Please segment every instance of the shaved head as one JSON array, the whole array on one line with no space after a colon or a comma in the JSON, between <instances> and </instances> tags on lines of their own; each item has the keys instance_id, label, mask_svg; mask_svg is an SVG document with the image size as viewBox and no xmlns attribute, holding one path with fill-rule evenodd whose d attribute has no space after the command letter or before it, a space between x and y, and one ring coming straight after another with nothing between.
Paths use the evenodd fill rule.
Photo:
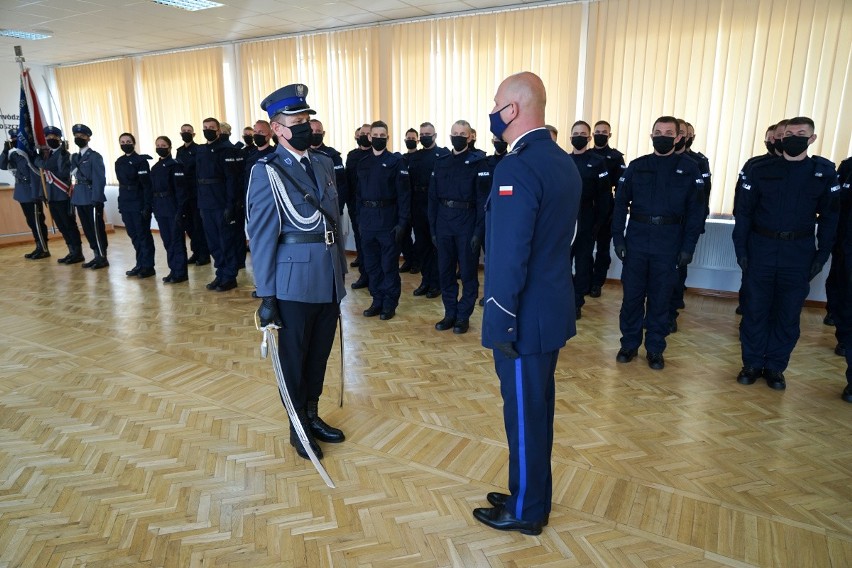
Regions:
<instances>
[{"instance_id":1,"label":"shaved head","mask_svg":"<svg viewBox=\"0 0 852 568\"><path fill-rule=\"evenodd\" d=\"M508 125L503 135L504 140L511 142L521 134L530 130L543 127L545 114L546 92L543 82L538 76L530 72L522 72L510 76L501 83L494 98L495 106L492 113L499 112L501 117Z\"/></svg>"}]
</instances>

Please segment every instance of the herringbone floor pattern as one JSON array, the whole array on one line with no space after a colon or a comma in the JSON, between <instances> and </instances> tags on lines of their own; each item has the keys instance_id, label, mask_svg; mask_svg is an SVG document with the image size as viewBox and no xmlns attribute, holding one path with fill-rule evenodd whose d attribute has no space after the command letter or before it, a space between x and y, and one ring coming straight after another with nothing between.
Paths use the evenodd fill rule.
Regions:
<instances>
[{"instance_id":1,"label":"herringbone floor pattern","mask_svg":"<svg viewBox=\"0 0 852 568\"><path fill-rule=\"evenodd\" d=\"M420 276L403 275L403 299L396 319L386 322L359 316L369 302L366 290L351 292L344 302L347 371L345 407L336 408L338 354L333 351L321 409L326 420L345 429L346 443L326 446L324 463L338 488L328 489L309 463L298 458L288 443L287 422L268 363L258 358L259 333L253 328L250 275L241 275L240 289L222 294L205 291L212 267L192 267L189 283L165 287L158 279L167 273L162 251L158 251L159 277L140 281L123 276L133 263L130 242L120 229L111 239L109 270L91 271L21 258L30 247L0 248L0 567L260 567L613 566L699 566L852 567L852 407L839 400L846 363L832 353L834 338L817 308L804 309L802 339L794 354L786 392L738 385L739 351L734 301L688 295L680 331L670 337L665 371L649 371L643 359L617 366L619 287L608 283L601 298L587 301L577 336L563 352L558 366L553 513L541 537L491 531L474 521L469 510L484 505L485 492L505 489L507 456L498 386L489 354L479 346L480 307L466 336L433 331L442 314L439 300L411 297Z\"/></svg>"}]
</instances>

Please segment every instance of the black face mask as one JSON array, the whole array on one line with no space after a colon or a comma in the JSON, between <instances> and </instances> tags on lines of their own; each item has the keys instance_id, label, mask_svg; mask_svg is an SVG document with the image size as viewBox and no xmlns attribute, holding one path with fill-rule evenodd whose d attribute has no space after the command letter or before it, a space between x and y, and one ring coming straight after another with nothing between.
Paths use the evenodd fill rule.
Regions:
<instances>
[{"instance_id":1,"label":"black face mask","mask_svg":"<svg viewBox=\"0 0 852 568\"><path fill-rule=\"evenodd\" d=\"M496 140L498 141L493 141L493 145L496 153L501 154L505 153L508 147L508 143L501 140Z\"/></svg>"},{"instance_id":2,"label":"black face mask","mask_svg":"<svg viewBox=\"0 0 852 568\"><path fill-rule=\"evenodd\" d=\"M670 153L674 149L675 145L675 137L669 136L652 136L652 142L654 149L657 153L664 155Z\"/></svg>"},{"instance_id":3,"label":"black face mask","mask_svg":"<svg viewBox=\"0 0 852 568\"><path fill-rule=\"evenodd\" d=\"M594 134L594 142L595 146L599 147L603 147L608 144L609 136L604 134Z\"/></svg>"},{"instance_id":4,"label":"black face mask","mask_svg":"<svg viewBox=\"0 0 852 568\"><path fill-rule=\"evenodd\" d=\"M475 144L476 140L474 139L473 139L469 141L467 145L469 150L474 150L475 148Z\"/></svg>"},{"instance_id":5,"label":"black face mask","mask_svg":"<svg viewBox=\"0 0 852 568\"><path fill-rule=\"evenodd\" d=\"M128 154L129 154L133 153L134 149L134 145L132 144L121 144L120 147L123 153Z\"/></svg>"},{"instance_id":6,"label":"black face mask","mask_svg":"<svg viewBox=\"0 0 852 568\"><path fill-rule=\"evenodd\" d=\"M359 146L363 148L370 147L371 145L370 141L367 135L365 134L361 134L358 138L358 142Z\"/></svg>"},{"instance_id":7,"label":"black face mask","mask_svg":"<svg viewBox=\"0 0 852 568\"><path fill-rule=\"evenodd\" d=\"M60 147L61 143L62 142L58 139L47 139L46 142L48 146L52 149L56 149Z\"/></svg>"},{"instance_id":8,"label":"black face mask","mask_svg":"<svg viewBox=\"0 0 852 568\"><path fill-rule=\"evenodd\" d=\"M421 145L425 148L429 147L433 144L434 140L434 136L428 135L422 135L419 140L420 140Z\"/></svg>"},{"instance_id":9,"label":"black face mask","mask_svg":"<svg viewBox=\"0 0 852 568\"><path fill-rule=\"evenodd\" d=\"M184 143L188 143L192 142L193 138L193 133L187 132L181 132L180 134L181 138Z\"/></svg>"},{"instance_id":10,"label":"black face mask","mask_svg":"<svg viewBox=\"0 0 852 568\"><path fill-rule=\"evenodd\" d=\"M387 146L387 138L373 138L371 144L372 148L376 151L380 152L385 150Z\"/></svg>"},{"instance_id":11,"label":"black face mask","mask_svg":"<svg viewBox=\"0 0 852 568\"><path fill-rule=\"evenodd\" d=\"M578 150L584 149L588 144L588 137L584 136L571 136L571 143L574 148Z\"/></svg>"},{"instance_id":12,"label":"black face mask","mask_svg":"<svg viewBox=\"0 0 852 568\"><path fill-rule=\"evenodd\" d=\"M204 129L203 131L203 135L206 140L211 142L217 140L218 136L215 130L211 129Z\"/></svg>"},{"instance_id":13,"label":"black face mask","mask_svg":"<svg viewBox=\"0 0 852 568\"><path fill-rule=\"evenodd\" d=\"M78 147L83 148L87 146L89 142L85 139L80 137L75 137L74 140L75 143Z\"/></svg>"},{"instance_id":14,"label":"black face mask","mask_svg":"<svg viewBox=\"0 0 852 568\"><path fill-rule=\"evenodd\" d=\"M311 136L311 146L313 147L317 147L323 144L324 133L312 133Z\"/></svg>"},{"instance_id":15,"label":"black face mask","mask_svg":"<svg viewBox=\"0 0 852 568\"><path fill-rule=\"evenodd\" d=\"M809 138L808 136L787 136L782 139L782 144L784 153L791 157L795 157L798 156L807 150Z\"/></svg>"},{"instance_id":16,"label":"black face mask","mask_svg":"<svg viewBox=\"0 0 852 568\"><path fill-rule=\"evenodd\" d=\"M453 147L456 152L461 152L466 149L469 149L469 144L468 140L466 136L450 136L451 142Z\"/></svg>"},{"instance_id":17,"label":"black face mask","mask_svg":"<svg viewBox=\"0 0 852 568\"><path fill-rule=\"evenodd\" d=\"M685 138L681 137L679 141L675 143L674 148L676 152L679 152L685 148L685 144L686 144Z\"/></svg>"},{"instance_id":18,"label":"black face mask","mask_svg":"<svg viewBox=\"0 0 852 568\"><path fill-rule=\"evenodd\" d=\"M783 139L775 139L773 145L775 152L779 155L783 153Z\"/></svg>"},{"instance_id":19,"label":"black face mask","mask_svg":"<svg viewBox=\"0 0 852 568\"><path fill-rule=\"evenodd\" d=\"M694 140L694 136L686 139L686 149L688 150L690 149L692 145Z\"/></svg>"},{"instance_id":20,"label":"black face mask","mask_svg":"<svg viewBox=\"0 0 852 568\"><path fill-rule=\"evenodd\" d=\"M243 135L243 140L246 146L252 146L254 143L253 139L253 135Z\"/></svg>"},{"instance_id":21,"label":"black face mask","mask_svg":"<svg viewBox=\"0 0 852 568\"><path fill-rule=\"evenodd\" d=\"M416 149L417 145L417 140L405 139L405 144L407 149L412 150Z\"/></svg>"},{"instance_id":22,"label":"black face mask","mask_svg":"<svg viewBox=\"0 0 852 568\"><path fill-rule=\"evenodd\" d=\"M157 155L163 158L170 156L170 150L169 148L157 147L155 151L156 151Z\"/></svg>"},{"instance_id":23,"label":"black face mask","mask_svg":"<svg viewBox=\"0 0 852 568\"><path fill-rule=\"evenodd\" d=\"M768 153L773 154L775 153L775 149L774 140L769 140L764 142Z\"/></svg>"},{"instance_id":24,"label":"black face mask","mask_svg":"<svg viewBox=\"0 0 852 568\"><path fill-rule=\"evenodd\" d=\"M268 143L265 135L257 133L253 135L253 141L256 146L259 147L265 146Z\"/></svg>"},{"instance_id":25,"label":"black face mask","mask_svg":"<svg viewBox=\"0 0 852 568\"><path fill-rule=\"evenodd\" d=\"M305 122L290 126L291 137L288 141L291 146L296 150L301 152L307 150L311 143L311 136L312 132L310 122Z\"/></svg>"}]
</instances>

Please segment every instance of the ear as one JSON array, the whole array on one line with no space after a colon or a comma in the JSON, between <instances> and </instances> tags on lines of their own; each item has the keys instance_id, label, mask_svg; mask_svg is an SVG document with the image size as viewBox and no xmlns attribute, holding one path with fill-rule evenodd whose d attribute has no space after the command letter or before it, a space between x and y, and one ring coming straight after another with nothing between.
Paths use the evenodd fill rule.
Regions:
<instances>
[{"instance_id":1,"label":"ear","mask_svg":"<svg viewBox=\"0 0 852 568\"><path fill-rule=\"evenodd\" d=\"M816 140L818 135L814 134L809 138L809 145L814 143Z\"/></svg>"}]
</instances>

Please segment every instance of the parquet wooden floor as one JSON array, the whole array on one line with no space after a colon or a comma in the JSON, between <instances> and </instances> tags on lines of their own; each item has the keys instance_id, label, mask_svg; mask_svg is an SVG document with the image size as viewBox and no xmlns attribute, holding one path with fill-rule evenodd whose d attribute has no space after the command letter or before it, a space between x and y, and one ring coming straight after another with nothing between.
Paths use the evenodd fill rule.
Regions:
<instances>
[{"instance_id":1,"label":"parquet wooden floor","mask_svg":"<svg viewBox=\"0 0 852 568\"><path fill-rule=\"evenodd\" d=\"M785 393L733 380L740 366L734 301L689 295L678 333L670 337L665 371L650 371L642 358L617 366L619 286L608 283L601 298L587 301L577 336L562 353L558 367L553 512L540 538L492 531L470 516L488 491L505 489L507 456L499 391L490 355L479 346L480 309L467 336L435 331L433 325L442 315L440 301L411 296L420 276L405 275L399 315L388 323L359 316L369 302L366 290L350 292L344 302L347 370L345 407L337 408L337 353L333 351L322 410L327 421L346 430L346 443L324 446L324 463L338 488L329 490L307 461L298 458L288 443L287 424L268 361L259 360L250 275L241 275L239 289L223 294L205 291L212 267L191 267L189 283L166 287L158 279L166 273L163 251L158 249L158 277L141 281L123 276L134 262L126 233L110 236L110 269L91 271L21 258L28 246L0 248L0 567L346 567L705 566L852 567L852 407L839 399L846 363L834 354L833 329L821 324L822 310L805 308L802 338L794 354Z\"/></svg>"}]
</instances>

